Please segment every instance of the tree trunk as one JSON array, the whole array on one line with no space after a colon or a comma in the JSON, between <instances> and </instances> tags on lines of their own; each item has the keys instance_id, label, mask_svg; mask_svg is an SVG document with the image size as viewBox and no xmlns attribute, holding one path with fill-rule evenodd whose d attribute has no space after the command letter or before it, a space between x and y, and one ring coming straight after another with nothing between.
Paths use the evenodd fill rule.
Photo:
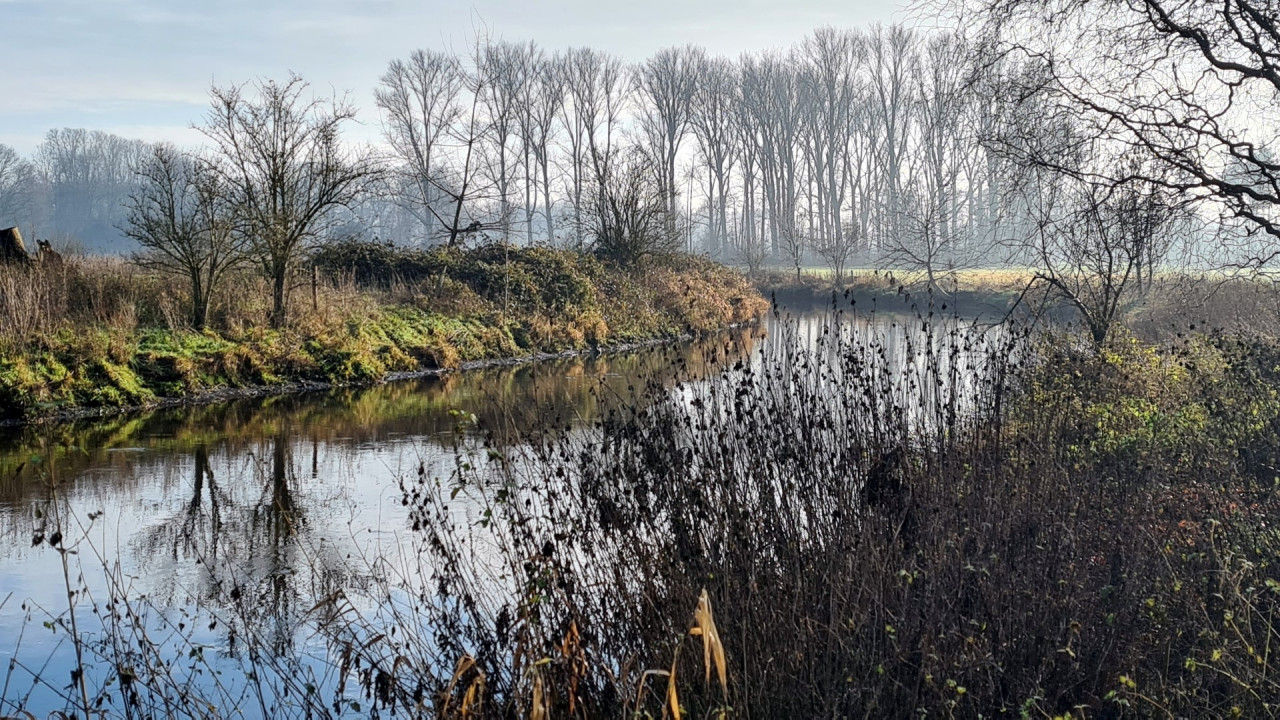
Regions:
<instances>
[{"instance_id":1,"label":"tree trunk","mask_svg":"<svg viewBox=\"0 0 1280 720\"><path fill-rule=\"evenodd\" d=\"M551 196L551 190L549 182L549 170L544 151L544 156L540 164L543 178L543 201L547 235L547 241L549 245L556 246L554 231L554 223L552 211Z\"/></svg>"},{"instance_id":2,"label":"tree trunk","mask_svg":"<svg viewBox=\"0 0 1280 720\"><path fill-rule=\"evenodd\" d=\"M192 328L198 332L204 330L207 321L208 301L207 294L203 288L200 276L197 272L191 278L192 305L191 312Z\"/></svg>"},{"instance_id":3,"label":"tree trunk","mask_svg":"<svg viewBox=\"0 0 1280 720\"><path fill-rule=\"evenodd\" d=\"M279 329L284 327L286 323L287 268L282 263L273 267L273 309L271 317L271 324L273 328Z\"/></svg>"}]
</instances>

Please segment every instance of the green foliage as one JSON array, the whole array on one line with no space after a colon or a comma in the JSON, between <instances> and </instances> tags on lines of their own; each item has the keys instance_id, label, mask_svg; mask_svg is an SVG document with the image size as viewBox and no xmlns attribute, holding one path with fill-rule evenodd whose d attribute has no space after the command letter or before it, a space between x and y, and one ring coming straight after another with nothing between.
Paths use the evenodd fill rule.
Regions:
<instances>
[{"instance_id":1,"label":"green foliage","mask_svg":"<svg viewBox=\"0 0 1280 720\"><path fill-rule=\"evenodd\" d=\"M1029 406L1054 407L1053 436L1047 439L1074 463L1103 463L1117 471L1132 466L1190 477L1206 468L1233 463L1237 454L1277 445L1276 431L1280 429L1280 351L1266 344L1216 336L1185 337L1172 347L1162 348L1122 334L1097 351L1072 345L1066 337L1050 341L1040 348L1039 371L1031 375L1023 401Z\"/></svg>"},{"instance_id":2,"label":"green foliage","mask_svg":"<svg viewBox=\"0 0 1280 720\"><path fill-rule=\"evenodd\" d=\"M343 307L325 308L280 330L260 326L199 332L143 327L130 332L120 325L81 320L34 342L0 351L0 417L24 418L72 407L116 407L141 405L158 398L179 398L218 389L306 382L375 383L390 373L457 368L462 362L600 347L608 343L702 333L758 318L768 306L739 274L705 260L688 259L681 269L663 266L633 272L603 265L592 256L553 248L490 245L467 251L455 249L407 250L379 244L342 243L323 250L314 261L335 279L352 278L364 286L358 294L340 297ZM94 281L111 289L112 297L138 291L122 278ZM416 284L408 296L385 292L399 283Z\"/></svg>"},{"instance_id":3,"label":"green foliage","mask_svg":"<svg viewBox=\"0 0 1280 720\"><path fill-rule=\"evenodd\" d=\"M350 240L330 244L321 249L313 259L313 263L320 271L332 276L349 276L361 285L388 288L395 281L410 283L422 282L446 270L456 259L455 254L442 247L425 250L405 249L388 243L366 242Z\"/></svg>"}]
</instances>

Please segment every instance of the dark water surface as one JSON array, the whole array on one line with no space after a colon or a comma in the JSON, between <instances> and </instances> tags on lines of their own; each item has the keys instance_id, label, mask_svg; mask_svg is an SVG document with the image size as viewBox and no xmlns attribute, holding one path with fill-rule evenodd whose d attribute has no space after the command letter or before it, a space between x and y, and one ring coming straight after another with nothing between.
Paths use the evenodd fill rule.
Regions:
<instances>
[{"instance_id":1,"label":"dark water surface","mask_svg":"<svg viewBox=\"0 0 1280 720\"><path fill-rule=\"evenodd\" d=\"M0 717L24 708L40 716L81 702L70 676L77 662L69 630L68 593L72 593L79 634L101 640L111 596L128 595L159 646L208 647L208 656L192 657L189 667L209 672L191 682L213 682L222 657L234 654L238 638L216 619L225 612L256 620L241 630L284 652L311 651L318 666L326 664L323 643L310 637L317 600L340 591L372 608L395 600L375 593L383 572L412 576L414 534L398 481L419 472L447 478L458 461L458 440L485 430L500 444L518 444L532 432L572 430L594 422L612 404L627 402L633 387L654 379L670 387L709 382L739 362L767 363L769 345L784 336L805 345L824 330L820 311L782 328L777 320L700 340L611 355L489 369L371 387L253 399L0 431L0 672L4 672ZM845 326L884 337L890 354L920 329L916 318L885 315L852 317ZM97 688L116 671L99 658L85 656L84 663ZM58 531L65 554L49 544ZM464 495L458 513L473 517ZM107 706L118 706L120 698L108 695Z\"/></svg>"}]
</instances>

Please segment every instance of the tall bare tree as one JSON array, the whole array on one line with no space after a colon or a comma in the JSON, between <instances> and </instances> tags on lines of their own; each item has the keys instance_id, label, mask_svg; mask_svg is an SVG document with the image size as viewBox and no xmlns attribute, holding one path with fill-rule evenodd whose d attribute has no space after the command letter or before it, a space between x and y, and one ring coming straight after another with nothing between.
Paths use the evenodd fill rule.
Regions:
<instances>
[{"instance_id":1,"label":"tall bare tree","mask_svg":"<svg viewBox=\"0 0 1280 720\"><path fill-rule=\"evenodd\" d=\"M691 118L691 110L699 72L705 66L705 50L690 45L660 50L639 66L633 75L639 108L639 123L654 156L660 190L667 201L667 209L673 228L675 220L678 194L677 161L681 144L688 130Z\"/></svg>"},{"instance_id":2,"label":"tall bare tree","mask_svg":"<svg viewBox=\"0 0 1280 720\"><path fill-rule=\"evenodd\" d=\"M213 144L216 153L214 165L249 235L253 254L272 284L272 325L278 328L286 323L290 277L312 246L324 237L338 209L356 200L365 186L377 178L379 168L370 153L353 150L343 144L340 134L343 124L354 118L355 110L345 99L310 96L308 83L296 75L283 82L265 79L254 84L252 96L245 93L246 85L211 88L212 106L204 124L198 127Z\"/></svg>"},{"instance_id":3,"label":"tall bare tree","mask_svg":"<svg viewBox=\"0 0 1280 720\"><path fill-rule=\"evenodd\" d=\"M553 166L551 155L558 126L557 120L564 102L565 82L564 63L561 55L548 56L540 50L528 56L531 65L523 88L520 117L521 142L525 151L526 207L526 223L529 242L533 241L533 219L541 200L547 242L555 243L554 207L552 197L551 171Z\"/></svg>"},{"instance_id":4,"label":"tall bare tree","mask_svg":"<svg viewBox=\"0 0 1280 720\"><path fill-rule=\"evenodd\" d=\"M896 192L894 205L885 207L889 226L895 230L881 239L880 266L923 272L931 291L943 291L942 280L977 263L985 248L975 248L963 231L969 226L962 219L961 185L974 179L962 177L965 157L980 148L976 138L969 136L965 122L969 97L965 90L968 50L959 37L951 33L938 33L923 39L910 72L911 123L909 149L898 169L906 186Z\"/></svg>"},{"instance_id":5,"label":"tall bare tree","mask_svg":"<svg viewBox=\"0 0 1280 720\"><path fill-rule=\"evenodd\" d=\"M831 258L841 255L851 246L843 236L846 226L844 216L845 202L850 189L850 164L844 160L849 151L854 124L851 115L857 108L858 95L862 88L859 75L865 55L865 44L861 35L853 32L824 28L816 31L802 43L799 51L801 96L805 111L803 120L805 128L803 148L809 184L808 196L816 201L815 243L829 250Z\"/></svg>"},{"instance_id":6,"label":"tall bare tree","mask_svg":"<svg viewBox=\"0 0 1280 720\"><path fill-rule=\"evenodd\" d=\"M402 181L395 195L422 225L424 237L429 239L439 227L447 227L448 197L441 187L449 183L448 166L453 160L449 155L456 125L464 112L459 99L464 86L462 70L456 58L444 52L417 50L410 55L407 61L393 60L382 77L380 87L375 90L375 99L383 115L384 135L400 163L395 173Z\"/></svg>"},{"instance_id":7,"label":"tall bare tree","mask_svg":"<svg viewBox=\"0 0 1280 720\"><path fill-rule=\"evenodd\" d=\"M574 209L575 231L580 245L589 224L583 213L588 210L587 196L591 189L606 182L616 150L620 125L630 97L627 70L618 58L589 48L577 48L569 51L565 59L565 80L568 99L562 114L570 149L569 192Z\"/></svg>"},{"instance_id":8,"label":"tall bare tree","mask_svg":"<svg viewBox=\"0 0 1280 720\"><path fill-rule=\"evenodd\" d=\"M536 48L532 43L518 44L503 41L495 42L482 38L477 40L473 61L473 91L483 112L483 141L479 148L483 154L483 169L497 203L497 224L504 242L510 242L514 207L512 201L514 184L517 178L522 152L519 146L521 104Z\"/></svg>"},{"instance_id":9,"label":"tall bare tree","mask_svg":"<svg viewBox=\"0 0 1280 720\"><path fill-rule=\"evenodd\" d=\"M914 99L909 75L918 60L914 31L899 25L888 28L876 27L868 38L870 73L870 103L877 141L875 155L879 177L879 191L883 199L883 208L878 225L878 243L896 232L895 222L901 215L898 203L907 156Z\"/></svg>"},{"instance_id":10,"label":"tall bare tree","mask_svg":"<svg viewBox=\"0 0 1280 720\"><path fill-rule=\"evenodd\" d=\"M767 217L771 251L780 257L784 251L795 248L795 244L804 233L794 231L797 214L797 150L801 127L801 113L797 69L792 57L770 53L762 56L744 59L742 93L746 123L751 127L747 135L755 145L754 156L758 162L762 204L760 218L763 226Z\"/></svg>"},{"instance_id":11,"label":"tall bare tree","mask_svg":"<svg viewBox=\"0 0 1280 720\"><path fill-rule=\"evenodd\" d=\"M721 255L729 239L728 204L732 175L739 155L739 138L734 128L735 106L739 103L736 67L728 61L717 58L703 59L695 75L697 84L691 108L691 126L702 160L708 171L708 193L710 252Z\"/></svg>"}]
</instances>

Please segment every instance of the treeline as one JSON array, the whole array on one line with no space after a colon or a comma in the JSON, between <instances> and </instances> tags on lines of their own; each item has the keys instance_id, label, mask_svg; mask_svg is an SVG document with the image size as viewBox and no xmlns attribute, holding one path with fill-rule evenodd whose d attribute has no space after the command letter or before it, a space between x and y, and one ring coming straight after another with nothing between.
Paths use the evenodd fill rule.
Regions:
<instances>
[{"instance_id":1,"label":"treeline","mask_svg":"<svg viewBox=\"0 0 1280 720\"><path fill-rule=\"evenodd\" d=\"M821 28L786 52L747 54L736 60L712 56L694 45L663 50L635 66L590 47L550 53L531 43L477 43L468 56L425 50L391 63L377 91L387 142L394 149L397 192L425 237L455 237L460 225L477 221L503 235L587 243L600 209L599 190L635 171L647 175L688 247L754 266L767 259L795 262L820 256L839 273L857 251L910 252L922 233L948 238L951 252L984 254L1012 218L1001 189L1010 169L979 140L1001 122L1002 105L988 88L971 86L970 46L956 33L920 33L901 25L867 31ZM455 220L462 197L485 211Z\"/></svg>"},{"instance_id":2,"label":"treeline","mask_svg":"<svg viewBox=\"0 0 1280 720\"><path fill-rule=\"evenodd\" d=\"M534 44L478 39L466 54L424 49L390 62L375 91L387 149L377 159L386 176L343 204L347 230L405 243L454 244L480 233L506 241L584 246L633 220L619 206L662 211L663 243L743 263L824 261L840 273L859 251L914 267L946 254L951 265L991 260L991 247L1019 217L1004 187L1013 173L980 139L1002 123L1009 106L992 87L972 85L971 47L959 36L892 26L862 30L822 28L786 52L748 54L736 59L716 57L695 46L669 48L633 66L596 48L547 51ZM30 159L0 148L0 222L34 227L37 234L108 252L135 249L122 227L128 217L124 201L143 181L136 172L150 151L145 144L97 132L55 129Z\"/></svg>"},{"instance_id":3,"label":"treeline","mask_svg":"<svg viewBox=\"0 0 1280 720\"><path fill-rule=\"evenodd\" d=\"M11 147L0 144L0 226L20 225L25 235L51 239L62 245L71 245L97 252L125 252L133 247L118 227L125 216L125 201L138 184L134 171L149 151L149 144L99 131L63 128L50 130L30 158L23 157Z\"/></svg>"},{"instance_id":4,"label":"treeline","mask_svg":"<svg viewBox=\"0 0 1280 720\"><path fill-rule=\"evenodd\" d=\"M300 77L213 89L211 110L197 126L207 141L192 153L83 131L54 130L29 160L0 147L0 225L18 224L92 248L145 249L142 260L190 279L195 327L222 268L251 260L272 281L274 323L282 323L291 278L319 245L356 236L409 245L546 244L581 249L624 263L683 249L758 269L767 263L795 269L818 261L832 269L837 286L851 265L920 272L932 291L955 291L957 270L1002 264L1031 269L1027 278L1079 311L1096 340L1170 271L1261 267L1276 257L1268 206L1274 203L1274 165L1261 141L1233 144L1236 130L1180 121L1214 100L1213 88L1172 82L1167 113L1143 86L1104 88L1083 69L1106 42L1091 36L1052 50L1082 63L1056 63L1005 38L999 9L987 8L975 30L923 32L899 25L866 30L821 28L788 50L721 58L694 46L667 48L634 65L591 47L551 52L531 43L477 38L465 53L424 49L390 62L374 91L385 140L377 150L345 142L342 134L357 110L345 99L316 97ZM1148 37L1140 24L1125 41L1136 53L1163 39L1157 26ZM1139 68L1153 87L1169 68L1146 56ZM1204 59L1181 47L1188 68Z\"/></svg>"}]
</instances>

